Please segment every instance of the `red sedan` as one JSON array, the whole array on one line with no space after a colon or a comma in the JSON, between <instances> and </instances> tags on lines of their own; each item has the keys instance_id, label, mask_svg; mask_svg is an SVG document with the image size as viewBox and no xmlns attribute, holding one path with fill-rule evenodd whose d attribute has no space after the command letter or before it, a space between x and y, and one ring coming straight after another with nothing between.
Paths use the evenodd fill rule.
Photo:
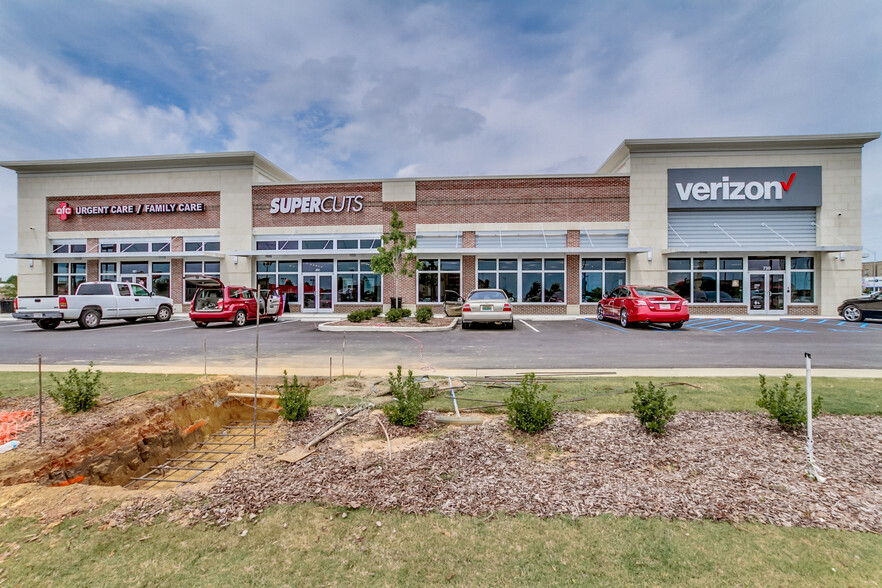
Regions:
<instances>
[{"instance_id":1,"label":"red sedan","mask_svg":"<svg viewBox=\"0 0 882 588\"><path fill-rule=\"evenodd\" d=\"M689 318L688 301L666 287L625 285L617 288L599 301L597 308L597 319L601 321L607 318L617 319L623 328L636 323L669 323L672 329L679 329Z\"/></svg>"}]
</instances>

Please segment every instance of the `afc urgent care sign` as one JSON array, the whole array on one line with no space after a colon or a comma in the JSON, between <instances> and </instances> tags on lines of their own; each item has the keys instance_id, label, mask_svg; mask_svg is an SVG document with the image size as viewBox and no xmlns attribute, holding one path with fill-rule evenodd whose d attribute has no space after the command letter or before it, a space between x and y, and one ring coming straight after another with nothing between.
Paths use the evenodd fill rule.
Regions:
<instances>
[{"instance_id":1,"label":"afc urgent care sign","mask_svg":"<svg viewBox=\"0 0 882 588\"><path fill-rule=\"evenodd\" d=\"M821 206L821 166L782 167L668 169L668 209L772 208L804 208Z\"/></svg>"},{"instance_id":2,"label":"afc urgent care sign","mask_svg":"<svg viewBox=\"0 0 882 588\"><path fill-rule=\"evenodd\" d=\"M66 202L61 202L53 211L62 220L66 220L73 215L86 216L119 215L164 214L190 213L205 212L204 202L174 203L162 203L99 205L71 206Z\"/></svg>"}]
</instances>

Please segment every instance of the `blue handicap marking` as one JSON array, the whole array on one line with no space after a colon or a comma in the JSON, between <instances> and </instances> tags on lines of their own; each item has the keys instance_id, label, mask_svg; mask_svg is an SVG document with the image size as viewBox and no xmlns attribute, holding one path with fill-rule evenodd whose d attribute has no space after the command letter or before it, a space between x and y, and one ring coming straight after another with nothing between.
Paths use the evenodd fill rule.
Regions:
<instances>
[{"instance_id":1,"label":"blue handicap marking","mask_svg":"<svg viewBox=\"0 0 882 588\"><path fill-rule=\"evenodd\" d=\"M725 331L738 333L742 332L753 331L760 333L785 333L789 334L796 333L813 333L813 331L768 325L761 325L727 319L705 319L695 322L689 321L686 325L693 329L706 330L717 332Z\"/></svg>"}]
</instances>

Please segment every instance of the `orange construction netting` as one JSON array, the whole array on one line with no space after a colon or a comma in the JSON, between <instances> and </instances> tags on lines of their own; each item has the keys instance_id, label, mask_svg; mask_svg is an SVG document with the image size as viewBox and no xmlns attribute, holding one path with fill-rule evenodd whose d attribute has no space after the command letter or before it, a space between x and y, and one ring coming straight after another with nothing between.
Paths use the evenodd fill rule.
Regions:
<instances>
[{"instance_id":1,"label":"orange construction netting","mask_svg":"<svg viewBox=\"0 0 882 588\"><path fill-rule=\"evenodd\" d=\"M34 421L34 411L29 411L0 412L0 445L16 439L19 433L27 429Z\"/></svg>"}]
</instances>

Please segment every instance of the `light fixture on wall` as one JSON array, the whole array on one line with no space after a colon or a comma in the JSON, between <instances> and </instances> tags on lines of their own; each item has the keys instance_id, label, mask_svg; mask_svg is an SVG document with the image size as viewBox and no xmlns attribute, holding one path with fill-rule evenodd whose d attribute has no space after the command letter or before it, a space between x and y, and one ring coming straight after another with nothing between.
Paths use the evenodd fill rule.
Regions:
<instances>
[{"instance_id":1,"label":"light fixture on wall","mask_svg":"<svg viewBox=\"0 0 882 588\"><path fill-rule=\"evenodd\" d=\"M651 248L647 253L647 259L650 263L651 262L653 258L653 254Z\"/></svg>"},{"instance_id":2,"label":"light fixture on wall","mask_svg":"<svg viewBox=\"0 0 882 588\"><path fill-rule=\"evenodd\" d=\"M237 265L239 261L239 257L238 255L234 255L233 257L233 261L234 265Z\"/></svg>"}]
</instances>

